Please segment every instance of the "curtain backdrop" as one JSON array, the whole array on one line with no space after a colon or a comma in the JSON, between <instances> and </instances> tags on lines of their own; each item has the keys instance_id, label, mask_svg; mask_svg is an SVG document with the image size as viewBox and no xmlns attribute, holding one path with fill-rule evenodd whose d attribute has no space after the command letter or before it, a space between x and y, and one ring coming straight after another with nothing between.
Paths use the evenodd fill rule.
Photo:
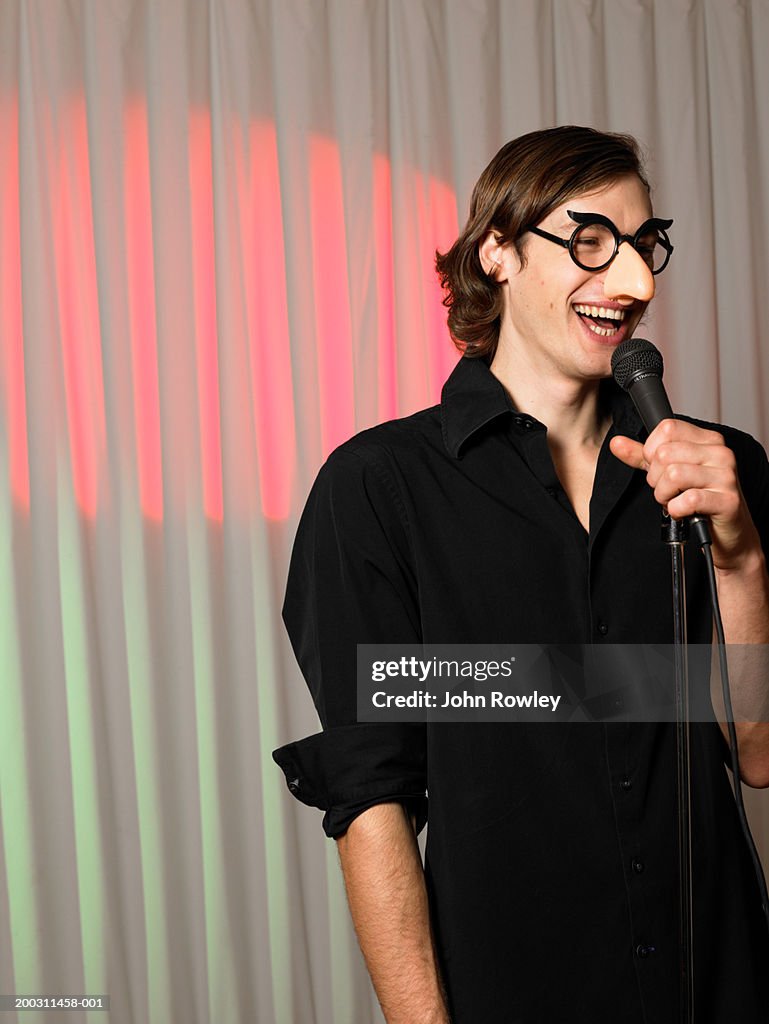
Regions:
<instances>
[{"instance_id":1,"label":"curtain backdrop","mask_svg":"<svg viewBox=\"0 0 769 1024\"><path fill-rule=\"evenodd\" d=\"M503 141L533 129L569 122L632 132L648 147L658 215L674 217L675 254L643 333L663 348L674 406L695 416L728 421L769 442L769 356L764 325L769 264L769 0L12 0L0 0L0 976L2 993L110 993L113 1023L362 1024L380 1020L350 928L333 844L322 837L319 814L292 802L269 752L318 728L278 616L291 542L310 483L329 450L358 429L435 402L457 355L449 339L432 262L464 221L471 184ZM761 793L749 795L757 840L769 854L769 809ZM58 1015L23 1013L19 1022L50 1024Z\"/></svg>"}]
</instances>

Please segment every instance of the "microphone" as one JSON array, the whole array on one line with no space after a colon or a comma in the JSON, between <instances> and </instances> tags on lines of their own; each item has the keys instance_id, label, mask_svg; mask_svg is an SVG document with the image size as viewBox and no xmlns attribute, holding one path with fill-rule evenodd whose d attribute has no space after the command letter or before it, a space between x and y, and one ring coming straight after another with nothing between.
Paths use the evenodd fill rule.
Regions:
<instances>
[{"instance_id":1,"label":"microphone","mask_svg":"<svg viewBox=\"0 0 769 1024\"><path fill-rule=\"evenodd\" d=\"M674 417L662 380L664 362L660 351L648 340L637 338L628 338L619 344L612 354L611 366L614 379L630 396L644 425L649 433L664 419ZM695 514L684 521L693 527L698 543L702 545L711 543L707 517Z\"/></svg>"},{"instance_id":2,"label":"microphone","mask_svg":"<svg viewBox=\"0 0 769 1024\"><path fill-rule=\"evenodd\" d=\"M638 338L628 338L618 345L612 355L611 366L614 378L621 388L628 392L649 434L664 418L673 418L673 413L662 380L664 364L662 355L651 342Z\"/></svg>"}]
</instances>

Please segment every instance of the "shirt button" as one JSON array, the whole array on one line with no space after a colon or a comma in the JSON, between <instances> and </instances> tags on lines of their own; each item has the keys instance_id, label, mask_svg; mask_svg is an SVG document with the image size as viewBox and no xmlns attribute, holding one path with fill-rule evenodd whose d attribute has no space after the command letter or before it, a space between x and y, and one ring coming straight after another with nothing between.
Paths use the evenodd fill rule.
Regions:
<instances>
[{"instance_id":1,"label":"shirt button","mask_svg":"<svg viewBox=\"0 0 769 1024\"><path fill-rule=\"evenodd\" d=\"M287 784L290 792L295 792L299 790L300 786L299 778L294 778L296 779L289 780Z\"/></svg>"},{"instance_id":2,"label":"shirt button","mask_svg":"<svg viewBox=\"0 0 769 1024\"><path fill-rule=\"evenodd\" d=\"M603 622L598 622L598 632L603 636L608 635L608 625Z\"/></svg>"},{"instance_id":3,"label":"shirt button","mask_svg":"<svg viewBox=\"0 0 769 1024\"><path fill-rule=\"evenodd\" d=\"M522 426L521 425L523 421L521 416L516 416L515 415L514 420L515 425L520 426Z\"/></svg>"},{"instance_id":4,"label":"shirt button","mask_svg":"<svg viewBox=\"0 0 769 1024\"><path fill-rule=\"evenodd\" d=\"M627 792L631 790L633 785L632 780L626 777L621 782L621 787L623 791Z\"/></svg>"},{"instance_id":5,"label":"shirt button","mask_svg":"<svg viewBox=\"0 0 769 1024\"><path fill-rule=\"evenodd\" d=\"M648 958L651 955L656 951L654 946L643 944L638 944L635 948L635 952L636 956L642 959Z\"/></svg>"},{"instance_id":6,"label":"shirt button","mask_svg":"<svg viewBox=\"0 0 769 1024\"><path fill-rule=\"evenodd\" d=\"M533 422L531 420L527 419L525 420L524 421L524 426L526 430L530 430L533 426Z\"/></svg>"},{"instance_id":7,"label":"shirt button","mask_svg":"<svg viewBox=\"0 0 769 1024\"><path fill-rule=\"evenodd\" d=\"M639 874L643 872L645 867L644 862L637 858L632 861L632 868L635 873Z\"/></svg>"}]
</instances>

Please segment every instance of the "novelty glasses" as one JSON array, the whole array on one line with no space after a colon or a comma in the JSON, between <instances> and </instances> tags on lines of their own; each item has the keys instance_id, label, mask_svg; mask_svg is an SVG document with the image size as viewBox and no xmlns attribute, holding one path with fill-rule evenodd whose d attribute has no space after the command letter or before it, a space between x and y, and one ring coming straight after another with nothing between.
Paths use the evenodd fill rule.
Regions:
<instances>
[{"instance_id":1,"label":"novelty glasses","mask_svg":"<svg viewBox=\"0 0 769 1024\"><path fill-rule=\"evenodd\" d=\"M633 235L622 234L610 219L598 213L567 211L567 215L578 224L569 238L565 239L533 226L528 228L532 233L567 248L574 263L582 269L590 271L600 271L608 267L615 257L622 242L628 242L641 257L654 275L659 274L667 265L674 248L666 233L674 221L654 218L645 221Z\"/></svg>"}]
</instances>

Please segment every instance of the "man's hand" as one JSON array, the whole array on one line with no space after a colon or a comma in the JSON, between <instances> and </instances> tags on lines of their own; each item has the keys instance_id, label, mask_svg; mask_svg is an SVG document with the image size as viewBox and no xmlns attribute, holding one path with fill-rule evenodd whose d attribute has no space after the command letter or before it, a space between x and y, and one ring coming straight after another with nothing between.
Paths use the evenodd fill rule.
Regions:
<instances>
[{"instance_id":1,"label":"man's hand","mask_svg":"<svg viewBox=\"0 0 769 1024\"><path fill-rule=\"evenodd\" d=\"M754 569L762 557L760 539L741 492L734 454L726 445L722 435L684 421L666 419L657 426L643 445L624 436L617 436L610 441L610 449L615 456L628 465L647 472L647 481L653 489L656 500L666 508L673 518L678 519L698 513L709 517L713 542L712 553L716 569L722 573Z\"/></svg>"}]
</instances>

